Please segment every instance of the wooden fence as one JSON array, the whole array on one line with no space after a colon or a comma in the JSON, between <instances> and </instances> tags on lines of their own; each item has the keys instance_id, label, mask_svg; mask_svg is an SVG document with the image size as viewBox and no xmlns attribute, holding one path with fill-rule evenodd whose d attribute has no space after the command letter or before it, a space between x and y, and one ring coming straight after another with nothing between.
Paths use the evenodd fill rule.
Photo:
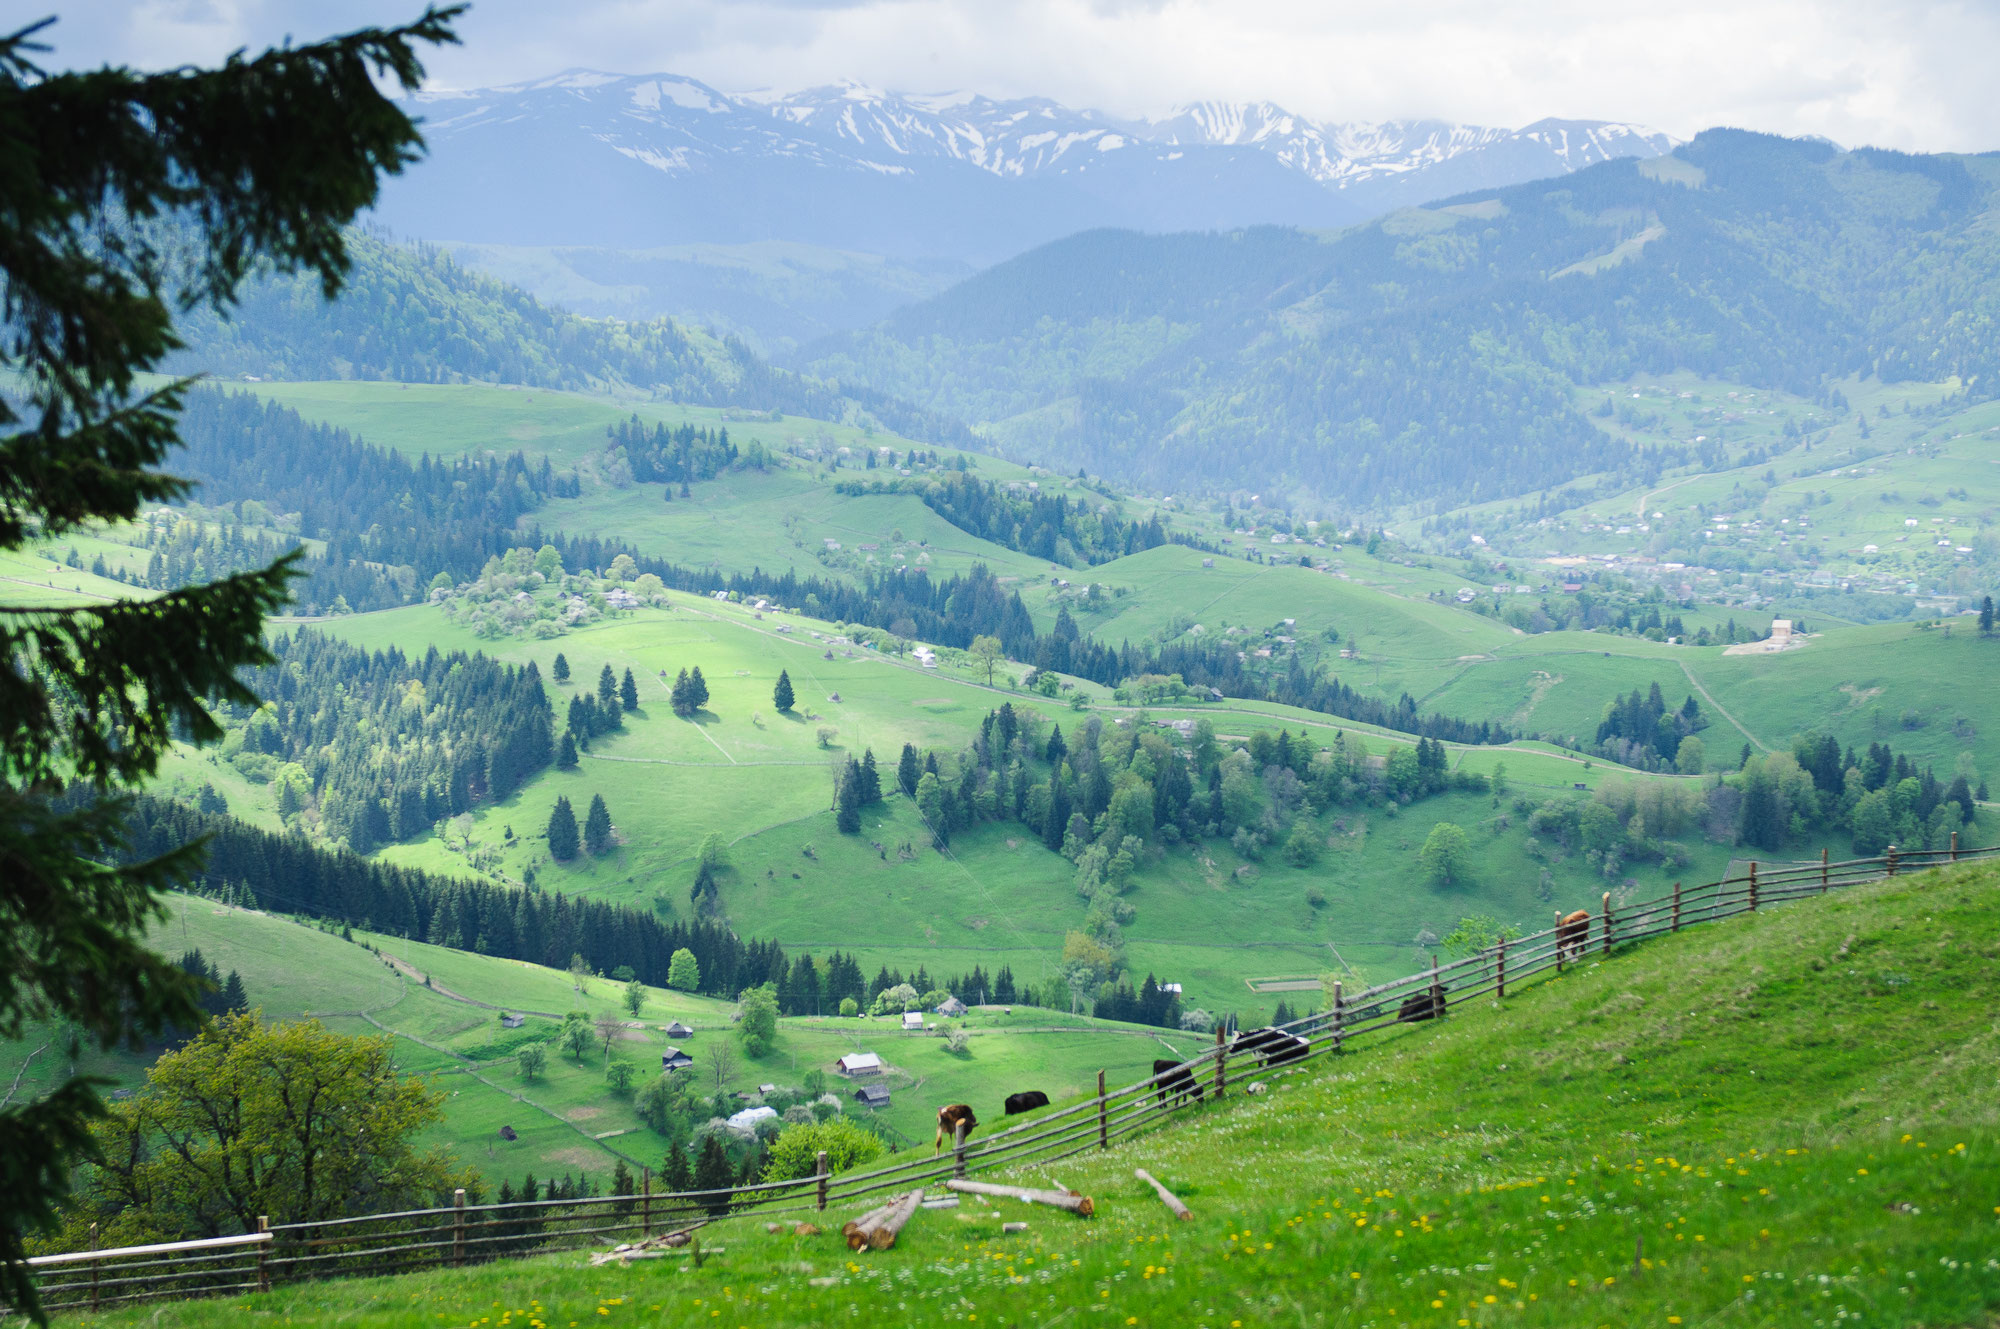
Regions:
<instances>
[{"instance_id":1,"label":"wooden fence","mask_svg":"<svg viewBox=\"0 0 2000 1329\"><path fill-rule=\"evenodd\" d=\"M1279 1027L1285 1038L1226 1040L1218 1029L1214 1045L1170 1070L1119 1088L1100 1088L1096 1096L932 1156L907 1156L878 1169L830 1176L822 1153L817 1176L720 1190L653 1193L650 1171L636 1195L474 1205L459 1191L450 1207L261 1227L260 1232L208 1240L34 1257L27 1264L48 1309L92 1308L151 1298L265 1290L278 1281L415 1271L654 1236L720 1215L755 1210L760 1216L854 1208L864 1200L998 1167L1044 1166L1149 1129L1170 1116L1317 1057L1341 1053L1354 1039L1401 1024L1442 1017L1462 1003L1503 996L1540 976L1646 938L1904 872L2000 855L2000 847L1961 851L1954 834L1949 848L1842 861L1751 863L1743 873L1641 902L1616 903L1605 893L1584 922L1501 940L1486 949L1396 980L1348 993L1336 983L1328 1008Z\"/></svg>"}]
</instances>

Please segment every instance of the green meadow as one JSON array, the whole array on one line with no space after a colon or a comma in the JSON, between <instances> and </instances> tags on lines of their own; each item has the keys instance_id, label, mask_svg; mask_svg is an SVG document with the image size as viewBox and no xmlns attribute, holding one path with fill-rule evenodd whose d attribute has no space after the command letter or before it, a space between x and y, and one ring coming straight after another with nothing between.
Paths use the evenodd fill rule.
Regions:
<instances>
[{"instance_id":1,"label":"green meadow","mask_svg":"<svg viewBox=\"0 0 2000 1329\"><path fill-rule=\"evenodd\" d=\"M851 1255L836 1235L768 1234L754 1211L703 1231L706 1260L668 1259L590 1269L579 1252L401 1277L279 1286L268 1294L79 1317L84 1324L194 1326L228 1315L308 1325L599 1324L787 1326L863 1319L880 1325L1101 1323L1561 1329L1582 1325L1979 1325L2000 1314L2000 1262L1993 1258L2000 1186L2000 1125L1991 1088L1998 873L1992 867L1913 875L1647 942L1433 1024L1406 1027L1272 1081L1267 1094L1212 1099L1152 1133L1049 1166L1029 1166L994 1178L1039 1185L1051 1172L1097 1201L1090 1220L1000 1201L918 1213L891 1251ZM1174 1189L1193 1215L1180 1223L1132 1173L1141 1167Z\"/></svg>"}]
</instances>

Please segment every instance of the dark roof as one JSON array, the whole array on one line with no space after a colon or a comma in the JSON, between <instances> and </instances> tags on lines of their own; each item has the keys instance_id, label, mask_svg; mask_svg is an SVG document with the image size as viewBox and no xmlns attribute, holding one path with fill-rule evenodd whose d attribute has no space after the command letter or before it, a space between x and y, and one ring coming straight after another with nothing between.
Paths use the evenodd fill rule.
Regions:
<instances>
[{"instance_id":1,"label":"dark roof","mask_svg":"<svg viewBox=\"0 0 2000 1329\"><path fill-rule=\"evenodd\" d=\"M886 1087L877 1085L863 1087L855 1091L855 1098L870 1107L886 1105L891 1101L890 1091Z\"/></svg>"}]
</instances>

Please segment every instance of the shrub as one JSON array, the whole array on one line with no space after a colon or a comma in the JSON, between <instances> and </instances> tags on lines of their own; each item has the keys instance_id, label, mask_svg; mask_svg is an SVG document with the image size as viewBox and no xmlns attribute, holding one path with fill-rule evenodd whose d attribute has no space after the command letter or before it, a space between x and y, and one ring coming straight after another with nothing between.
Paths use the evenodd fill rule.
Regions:
<instances>
[{"instance_id":1,"label":"shrub","mask_svg":"<svg viewBox=\"0 0 2000 1329\"><path fill-rule=\"evenodd\" d=\"M883 1149L881 1141L865 1130L844 1120L829 1120L810 1124L786 1125L773 1144L764 1177L766 1181L794 1180L815 1175L818 1152L827 1152L830 1170L835 1174L868 1164L881 1156Z\"/></svg>"},{"instance_id":2,"label":"shrub","mask_svg":"<svg viewBox=\"0 0 2000 1329\"><path fill-rule=\"evenodd\" d=\"M853 996L842 998L839 1008L839 1015L845 1017L853 1017L859 1014L859 1004Z\"/></svg>"}]
</instances>

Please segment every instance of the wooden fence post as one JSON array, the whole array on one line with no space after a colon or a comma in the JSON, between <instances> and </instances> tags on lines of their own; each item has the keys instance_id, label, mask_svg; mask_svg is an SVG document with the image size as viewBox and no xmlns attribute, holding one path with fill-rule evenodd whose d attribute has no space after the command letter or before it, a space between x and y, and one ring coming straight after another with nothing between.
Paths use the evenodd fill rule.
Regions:
<instances>
[{"instance_id":1,"label":"wooden fence post","mask_svg":"<svg viewBox=\"0 0 2000 1329\"><path fill-rule=\"evenodd\" d=\"M1898 853L1897 848L1893 843L1887 846L1886 861L1886 875L1890 877L1897 875L1897 863Z\"/></svg>"},{"instance_id":2,"label":"wooden fence post","mask_svg":"<svg viewBox=\"0 0 2000 1329\"><path fill-rule=\"evenodd\" d=\"M817 1208L823 1212L827 1207L830 1171L827 1151L817 1151L815 1172L817 1180Z\"/></svg>"},{"instance_id":3,"label":"wooden fence post","mask_svg":"<svg viewBox=\"0 0 2000 1329\"><path fill-rule=\"evenodd\" d=\"M1959 833L1955 830L1950 833L1950 860L1956 862L1959 857Z\"/></svg>"},{"instance_id":4,"label":"wooden fence post","mask_svg":"<svg viewBox=\"0 0 2000 1329\"><path fill-rule=\"evenodd\" d=\"M1445 1012L1444 991L1439 975L1439 962L1437 954L1432 951L1432 983L1430 988L1431 1006L1433 1018L1442 1019Z\"/></svg>"},{"instance_id":5,"label":"wooden fence post","mask_svg":"<svg viewBox=\"0 0 2000 1329\"><path fill-rule=\"evenodd\" d=\"M1101 1149L1108 1149L1108 1136L1107 1105L1105 1097L1105 1073L1101 1068L1097 1074L1097 1092L1098 1124Z\"/></svg>"},{"instance_id":6,"label":"wooden fence post","mask_svg":"<svg viewBox=\"0 0 2000 1329\"><path fill-rule=\"evenodd\" d=\"M465 1223L465 1204L466 1192L464 1188L457 1188L454 1193L453 1248L453 1265L462 1265L464 1261Z\"/></svg>"},{"instance_id":7,"label":"wooden fence post","mask_svg":"<svg viewBox=\"0 0 2000 1329\"><path fill-rule=\"evenodd\" d=\"M1226 1084L1226 1068L1227 1046L1222 1025L1218 1024L1215 1030L1216 1058L1215 1093L1218 1100L1223 1096Z\"/></svg>"},{"instance_id":8,"label":"wooden fence post","mask_svg":"<svg viewBox=\"0 0 2000 1329\"><path fill-rule=\"evenodd\" d=\"M1826 893L1829 888L1829 851L1823 847L1821 858L1821 894Z\"/></svg>"},{"instance_id":9,"label":"wooden fence post","mask_svg":"<svg viewBox=\"0 0 2000 1329\"><path fill-rule=\"evenodd\" d=\"M1682 883L1678 880L1674 884L1673 893L1671 931L1677 933L1681 926L1682 898Z\"/></svg>"},{"instance_id":10,"label":"wooden fence post","mask_svg":"<svg viewBox=\"0 0 2000 1329\"><path fill-rule=\"evenodd\" d=\"M1503 933L1497 938L1496 955L1496 974L1497 980L1496 997L1503 1000L1506 993L1506 984L1505 951L1506 938Z\"/></svg>"},{"instance_id":11,"label":"wooden fence post","mask_svg":"<svg viewBox=\"0 0 2000 1329\"><path fill-rule=\"evenodd\" d=\"M651 1237L651 1200L652 1192L650 1168L645 1166L642 1170L642 1196L641 1213L642 1237Z\"/></svg>"},{"instance_id":12,"label":"wooden fence post","mask_svg":"<svg viewBox=\"0 0 2000 1329\"><path fill-rule=\"evenodd\" d=\"M1556 941L1556 966L1559 974L1564 971L1565 955L1565 948L1563 944L1562 923L1562 911L1558 909L1554 913L1555 924L1554 933Z\"/></svg>"},{"instance_id":13,"label":"wooden fence post","mask_svg":"<svg viewBox=\"0 0 2000 1329\"><path fill-rule=\"evenodd\" d=\"M1601 907L1603 918L1602 947L1602 953L1608 956L1612 948L1613 918L1610 893L1606 892L1602 894Z\"/></svg>"},{"instance_id":14,"label":"wooden fence post","mask_svg":"<svg viewBox=\"0 0 2000 1329\"><path fill-rule=\"evenodd\" d=\"M1335 1053L1342 1052L1344 1044L1344 1003L1342 982L1337 980L1333 985L1332 1008L1333 1049Z\"/></svg>"},{"instance_id":15,"label":"wooden fence post","mask_svg":"<svg viewBox=\"0 0 2000 1329\"><path fill-rule=\"evenodd\" d=\"M91 1306L93 1311L98 1310L100 1305L99 1296L100 1262L92 1260L91 1265ZM89 1229L89 1250L94 1251L98 1249L98 1223L92 1222Z\"/></svg>"},{"instance_id":16,"label":"wooden fence post","mask_svg":"<svg viewBox=\"0 0 2000 1329\"><path fill-rule=\"evenodd\" d=\"M968 1126L962 1118L954 1126L954 1175L962 1181L967 1175L965 1155L965 1145Z\"/></svg>"},{"instance_id":17,"label":"wooden fence post","mask_svg":"<svg viewBox=\"0 0 2000 1329\"><path fill-rule=\"evenodd\" d=\"M1749 865L1748 886L1748 907L1750 912L1757 912L1759 903L1758 862L1752 859Z\"/></svg>"},{"instance_id":18,"label":"wooden fence post","mask_svg":"<svg viewBox=\"0 0 2000 1329\"><path fill-rule=\"evenodd\" d=\"M268 1251L271 1243L265 1242L257 1244L256 1277L259 1292L269 1293L271 1284L268 1263ZM258 1215L258 1233L268 1234L270 1230L268 1215Z\"/></svg>"}]
</instances>

